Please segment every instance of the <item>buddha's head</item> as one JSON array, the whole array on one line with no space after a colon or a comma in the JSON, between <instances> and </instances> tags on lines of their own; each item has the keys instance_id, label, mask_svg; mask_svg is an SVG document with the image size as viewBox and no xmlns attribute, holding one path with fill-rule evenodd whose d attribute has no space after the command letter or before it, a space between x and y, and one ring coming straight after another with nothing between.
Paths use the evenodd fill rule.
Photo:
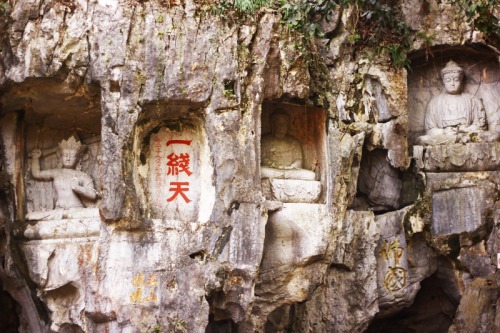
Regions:
<instances>
[{"instance_id":1,"label":"buddha's head","mask_svg":"<svg viewBox=\"0 0 500 333\"><path fill-rule=\"evenodd\" d=\"M441 77L443 81L445 88L446 92L450 94L460 94L462 91L462 85L464 73L463 69L456 63L451 59L447 64L441 71Z\"/></svg>"},{"instance_id":2,"label":"buddha's head","mask_svg":"<svg viewBox=\"0 0 500 333\"><path fill-rule=\"evenodd\" d=\"M282 109L278 109L274 111L274 112L271 116L271 121L272 131L273 135L279 138L282 138L286 136L288 130L290 119L289 115L283 110Z\"/></svg>"},{"instance_id":3,"label":"buddha's head","mask_svg":"<svg viewBox=\"0 0 500 333\"><path fill-rule=\"evenodd\" d=\"M58 154L61 159L63 167L69 169L74 169L79 159L82 148L80 141L76 140L74 135L67 140L62 140L59 144Z\"/></svg>"}]
</instances>

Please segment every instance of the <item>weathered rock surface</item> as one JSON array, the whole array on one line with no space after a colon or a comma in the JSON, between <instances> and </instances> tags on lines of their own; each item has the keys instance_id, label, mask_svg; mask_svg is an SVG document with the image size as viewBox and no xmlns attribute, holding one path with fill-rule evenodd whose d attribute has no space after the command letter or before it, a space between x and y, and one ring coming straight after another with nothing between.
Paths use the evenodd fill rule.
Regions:
<instances>
[{"instance_id":1,"label":"weathered rock surface","mask_svg":"<svg viewBox=\"0 0 500 333\"><path fill-rule=\"evenodd\" d=\"M498 276L492 275L482 278L478 278L467 286L463 296L454 321L449 330L450 333L461 332L500 332L500 316L498 312L498 308L500 300Z\"/></svg>"}]
</instances>

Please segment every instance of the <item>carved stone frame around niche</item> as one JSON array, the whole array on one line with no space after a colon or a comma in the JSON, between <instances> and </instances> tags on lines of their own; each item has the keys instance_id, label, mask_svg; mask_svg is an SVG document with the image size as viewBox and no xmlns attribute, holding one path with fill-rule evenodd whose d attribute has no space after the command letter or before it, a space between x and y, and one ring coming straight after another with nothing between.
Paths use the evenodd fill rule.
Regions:
<instances>
[{"instance_id":1,"label":"carved stone frame around niche","mask_svg":"<svg viewBox=\"0 0 500 333\"><path fill-rule=\"evenodd\" d=\"M12 183L15 189L16 221L31 220L20 225L16 235L32 240L43 240L57 238L74 238L95 236L99 234L101 220L98 213L100 183L99 166L101 147L101 112L99 91L96 86L80 87L81 91L77 92L67 87L67 83L56 79L37 79L10 86L0 92L0 104L2 104L1 125L3 140L6 145L6 159L8 166L8 172L12 177ZM56 199L53 180L36 179L32 173L32 159L29 154L36 150L40 150L42 154L39 159L41 172L51 169L57 170L63 166L59 151L59 143L73 136L82 144L76 165L67 168L75 169L74 174L86 174L87 184L90 176L95 195L92 200L87 200L78 194L75 198L82 201L78 205L84 207L64 209L56 209Z\"/></svg>"},{"instance_id":2,"label":"carved stone frame around niche","mask_svg":"<svg viewBox=\"0 0 500 333\"><path fill-rule=\"evenodd\" d=\"M321 258L325 251L327 244L323 241L330 227L329 222L327 198L327 158L326 121L326 110L287 103L268 103L262 105L261 134L268 139L271 132L271 116L275 111L280 109L288 114L289 120L287 134L293 137L301 144L303 152L303 159L302 168L315 174L314 180L306 179L293 179L294 173L290 173L290 178L271 178L264 174L261 180L263 194L267 200L275 203L276 207L270 210L267 222L263 256L260 268L263 276L273 276L282 269L288 270L295 265L308 265ZM296 140L287 140L294 143L296 148ZM282 169L277 168L279 177ZM306 172L306 178L311 174Z\"/></svg>"},{"instance_id":3,"label":"carved stone frame around niche","mask_svg":"<svg viewBox=\"0 0 500 333\"><path fill-rule=\"evenodd\" d=\"M101 114L99 90L97 86L80 86L78 91L68 88L67 83L57 78L49 79L34 79L11 85L0 91L0 103L2 107L0 121L3 142L6 146L6 161L9 166L7 172L11 175L14 188L16 208L16 219L19 223L15 235L30 242L51 242L55 239L85 239L99 235L101 224L98 208L100 193ZM72 204L56 207L56 193L54 189L54 179L60 170L67 170L69 174L80 182L71 196ZM79 154L71 155L76 164L66 162L66 168L62 168L59 144L73 136L82 143L81 149L76 149L76 141L63 150L73 152L79 151ZM46 173L41 177L34 177L32 172L33 160L31 153L38 149L42 155L38 159L41 171L54 170L51 174ZM77 191L91 189L92 196L83 196ZM64 177L60 177L58 185L65 184ZM67 199L59 202L69 202Z\"/></svg>"},{"instance_id":4,"label":"carved stone frame around niche","mask_svg":"<svg viewBox=\"0 0 500 333\"><path fill-rule=\"evenodd\" d=\"M189 222L202 224L208 222L215 203L215 188L213 183L214 171L203 117L201 112L193 112L193 106L180 104L175 105L158 103L144 106L142 117L135 129L134 142L134 151L139 152L134 158L133 167L134 186L141 209L150 220L165 226L178 227ZM182 167L173 167L174 164Z\"/></svg>"}]
</instances>

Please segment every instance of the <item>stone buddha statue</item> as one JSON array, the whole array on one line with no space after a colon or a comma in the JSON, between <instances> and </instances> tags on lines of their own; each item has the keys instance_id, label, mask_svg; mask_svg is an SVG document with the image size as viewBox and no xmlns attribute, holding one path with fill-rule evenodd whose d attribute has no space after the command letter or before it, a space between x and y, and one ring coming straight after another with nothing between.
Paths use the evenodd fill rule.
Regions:
<instances>
[{"instance_id":1,"label":"stone buddha statue","mask_svg":"<svg viewBox=\"0 0 500 333\"><path fill-rule=\"evenodd\" d=\"M462 92L464 72L460 66L451 60L447 64L441 71L441 75L445 88L444 92L432 98L428 104L424 122L424 126L426 134L417 138L417 144L422 145L438 145L458 143L466 143L472 141L497 141L500 137L500 133L495 131L487 131L486 115L481 101L473 95Z\"/></svg>"},{"instance_id":2,"label":"stone buddha statue","mask_svg":"<svg viewBox=\"0 0 500 333\"><path fill-rule=\"evenodd\" d=\"M31 152L31 171L34 179L39 180L52 181L56 196L55 207L55 211L60 211L52 214L45 211L31 212L25 217L29 220L62 218L62 216L68 214L60 214L61 210L66 210L84 208L81 197L91 200L96 200L98 196L97 192L94 187L92 178L84 172L76 169L82 149L81 143L73 137L67 140L63 140L59 143L57 154L61 158L62 168L58 168L45 170L40 170L40 158L42 154L41 150L36 149ZM86 215L86 213L78 215Z\"/></svg>"},{"instance_id":3,"label":"stone buddha statue","mask_svg":"<svg viewBox=\"0 0 500 333\"><path fill-rule=\"evenodd\" d=\"M290 119L288 115L284 110L278 109L271 116L271 122L272 132L263 136L261 142L261 178L280 179L315 180L316 176L315 172L303 168L303 153L301 143L294 137L288 134Z\"/></svg>"}]
</instances>

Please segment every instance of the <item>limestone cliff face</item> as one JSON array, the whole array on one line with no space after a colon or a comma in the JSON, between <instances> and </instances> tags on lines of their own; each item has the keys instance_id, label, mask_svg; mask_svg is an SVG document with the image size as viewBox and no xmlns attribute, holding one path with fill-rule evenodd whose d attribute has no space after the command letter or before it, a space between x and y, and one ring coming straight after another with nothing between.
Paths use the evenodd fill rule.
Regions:
<instances>
[{"instance_id":1,"label":"limestone cliff face","mask_svg":"<svg viewBox=\"0 0 500 333\"><path fill-rule=\"evenodd\" d=\"M499 141L428 147L418 146L427 102L442 89L438 72L451 57L465 68L465 90L481 99L490 131L500 131L500 79L499 52L462 21L455 19L456 8L446 3L419 0L402 2L402 10L412 30L411 70L391 68L388 55L371 49L357 50L351 43L356 8L339 9L329 24L323 24L324 37L309 41L283 28L278 12L265 8L242 21L215 13L205 1L64 1L12 0L10 10L0 13L0 121L2 145L0 207L0 329L30 332L407 332L409 328L421 332L499 332L497 255L499 251ZM282 176L261 178L261 140L275 132L272 114L279 109L288 115L288 134L300 142L303 174L312 174L311 179ZM83 144L76 169L91 177L93 184L77 183L96 192L95 199L79 193L84 208L60 209L54 200L66 190L74 191L72 177L62 179L60 142L73 135ZM41 149L40 169L59 171L45 181L33 175L33 150ZM313 61L303 56L305 47L316 53ZM484 311L474 308L475 299Z\"/></svg>"}]
</instances>

